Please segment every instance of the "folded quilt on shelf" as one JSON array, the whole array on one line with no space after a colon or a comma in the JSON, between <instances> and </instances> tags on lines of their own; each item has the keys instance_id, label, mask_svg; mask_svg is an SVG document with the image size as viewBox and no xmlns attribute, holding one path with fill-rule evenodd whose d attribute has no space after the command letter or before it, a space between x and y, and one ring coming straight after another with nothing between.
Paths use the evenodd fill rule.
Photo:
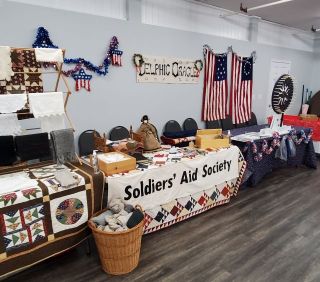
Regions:
<instances>
[{"instance_id":1,"label":"folded quilt on shelf","mask_svg":"<svg viewBox=\"0 0 320 282\"><path fill-rule=\"evenodd\" d=\"M36 60L39 62L63 62L63 53L61 49L49 48L35 48L35 52Z\"/></svg>"},{"instance_id":2,"label":"folded quilt on shelf","mask_svg":"<svg viewBox=\"0 0 320 282\"><path fill-rule=\"evenodd\" d=\"M27 102L27 95L25 94L14 94L8 95L10 94L6 95L0 95L0 113L2 114L11 113L18 112L16 111L23 109Z\"/></svg>"},{"instance_id":3,"label":"folded quilt on shelf","mask_svg":"<svg viewBox=\"0 0 320 282\"><path fill-rule=\"evenodd\" d=\"M65 113L64 108L63 92L51 92L49 93L30 93L29 96L30 109L34 116L36 118L55 115L62 115Z\"/></svg>"},{"instance_id":4,"label":"folded quilt on shelf","mask_svg":"<svg viewBox=\"0 0 320 282\"><path fill-rule=\"evenodd\" d=\"M8 46L0 46L0 80L5 80L10 81L12 75L13 77L14 73L12 70L11 52L11 48Z\"/></svg>"},{"instance_id":5,"label":"folded quilt on shelf","mask_svg":"<svg viewBox=\"0 0 320 282\"><path fill-rule=\"evenodd\" d=\"M13 113L9 114L0 114L0 136L11 135L16 135L22 132L21 126L18 120L17 114Z\"/></svg>"},{"instance_id":6,"label":"folded quilt on shelf","mask_svg":"<svg viewBox=\"0 0 320 282\"><path fill-rule=\"evenodd\" d=\"M61 115L44 116L39 118L41 127L41 131L44 132L50 133L52 131L64 129L66 129L65 117L65 113Z\"/></svg>"}]
</instances>

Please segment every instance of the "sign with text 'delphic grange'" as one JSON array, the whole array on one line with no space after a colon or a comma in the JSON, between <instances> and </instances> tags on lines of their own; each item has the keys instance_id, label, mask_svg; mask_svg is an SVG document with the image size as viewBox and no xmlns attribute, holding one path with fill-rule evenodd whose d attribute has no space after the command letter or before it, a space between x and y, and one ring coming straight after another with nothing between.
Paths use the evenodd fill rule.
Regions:
<instances>
[{"instance_id":1,"label":"sign with text 'delphic grange'","mask_svg":"<svg viewBox=\"0 0 320 282\"><path fill-rule=\"evenodd\" d=\"M153 83L199 83L200 72L202 68L202 60L195 60L181 59L161 57L147 56L143 56L139 55L141 56L140 62L139 60L137 64L135 58L134 59L135 64L137 73L137 82L146 83L146 82Z\"/></svg>"}]
</instances>

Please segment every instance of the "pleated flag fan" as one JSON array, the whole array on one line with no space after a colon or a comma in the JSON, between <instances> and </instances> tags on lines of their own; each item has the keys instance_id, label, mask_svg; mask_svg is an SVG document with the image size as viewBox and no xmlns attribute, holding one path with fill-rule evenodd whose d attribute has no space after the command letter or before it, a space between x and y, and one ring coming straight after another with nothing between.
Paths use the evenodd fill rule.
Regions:
<instances>
[{"instance_id":1,"label":"pleated flag fan","mask_svg":"<svg viewBox=\"0 0 320 282\"><path fill-rule=\"evenodd\" d=\"M282 74L276 82L273 89L272 94L271 101L272 107L275 113L277 114L281 114L281 119L280 126L282 126L284 113L287 111L294 100L296 95L295 96L296 86L294 80L292 76L288 74Z\"/></svg>"}]
</instances>

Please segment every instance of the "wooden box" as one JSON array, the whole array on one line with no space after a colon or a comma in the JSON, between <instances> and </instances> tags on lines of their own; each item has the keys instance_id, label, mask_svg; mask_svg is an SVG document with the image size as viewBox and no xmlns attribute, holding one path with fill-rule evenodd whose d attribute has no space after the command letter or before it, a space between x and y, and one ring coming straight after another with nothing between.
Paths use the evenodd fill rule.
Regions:
<instances>
[{"instance_id":1,"label":"wooden box","mask_svg":"<svg viewBox=\"0 0 320 282\"><path fill-rule=\"evenodd\" d=\"M197 137L199 135L221 135L222 133L222 129L199 129L201 130L197 130L197 135L196 133Z\"/></svg>"},{"instance_id":2,"label":"wooden box","mask_svg":"<svg viewBox=\"0 0 320 282\"><path fill-rule=\"evenodd\" d=\"M228 136L222 134L222 129L206 129L204 130L199 130L198 129L195 143L197 147L202 149L213 148L217 149L220 148L225 147L229 147L230 145L230 140Z\"/></svg>"},{"instance_id":3,"label":"wooden box","mask_svg":"<svg viewBox=\"0 0 320 282\"><path fill-rule=\"evenodd\" d=\"M121 152L109 152L111 153L99 154L98 157L98 161L99 169L103 171L107 176L114 174L126 172L136 169L136 159L128 155ZM103 160L104 156L109 157L113 154L117 155L121 155L126 158L123 160L112 162L106 162Z\"/></svg>"}]
</instances>

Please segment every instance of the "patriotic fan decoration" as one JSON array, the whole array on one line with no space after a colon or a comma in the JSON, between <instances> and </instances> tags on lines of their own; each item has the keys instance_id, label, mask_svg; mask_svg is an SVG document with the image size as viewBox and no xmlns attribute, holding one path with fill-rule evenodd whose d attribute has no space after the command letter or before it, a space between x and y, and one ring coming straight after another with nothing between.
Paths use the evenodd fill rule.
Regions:
<instances>
[{"instance_id":1,"label":"patriotic fan decoration","mask_svg":"<svg viewBox=\"0 0 320 282\"><path fill-rule=\"evenodd\" d=\"M91 91L90 86L90 81L92 77L92 75L87 75L82 67L77 74L73 74L72 76L75 80L76 82L76 87L75 85L76 91L78 91L82 88L84 88L88 91Z\"/></svg>"},{"instance_id":2,"label":"patriotic fan decoration","mask_svg":"<svg viewBox=\"0 0 320 282\"><path fill-rule=\"evenodd\" d=\"M285 74L280 76L280 77L275 84L272 93L272 107L274 111L278 114L283 114L288 108L294 96L294 90L295 90L293 78L289 75Z\"/></svg>"},{"instance_id":3,"label":"patriotic fan decoration","mask_svg":"<svg viewBox=\"0 0 320 282\"><path fill-rule=\"evenodd\" d=\"M283 125L283 121L284 113L289 107L295 95L295 91L296 87L295 86L294 79L288 74L284 74L280 76L280 77L276 82L273 89L272 93L271 102L272 108L276 114L281 114L281 120L280 120L276 118L278 126L282 126Z\"/></svg>"}]
</instances>

